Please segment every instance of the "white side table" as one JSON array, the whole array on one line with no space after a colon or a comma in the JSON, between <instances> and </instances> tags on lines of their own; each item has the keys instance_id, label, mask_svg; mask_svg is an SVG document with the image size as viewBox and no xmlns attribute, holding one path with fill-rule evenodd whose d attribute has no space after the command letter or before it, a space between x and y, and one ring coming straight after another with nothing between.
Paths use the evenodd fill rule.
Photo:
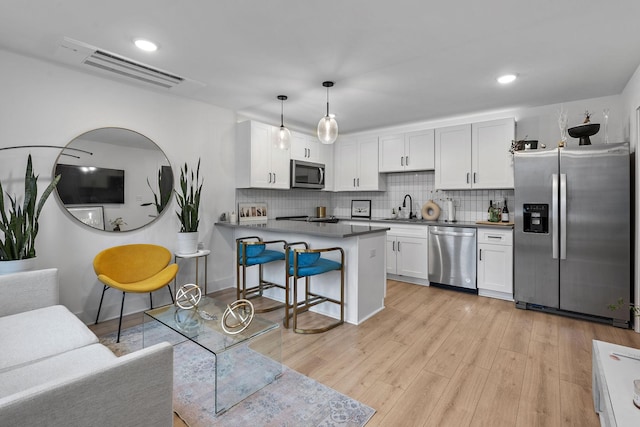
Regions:
<instances>
[{"instance_id":1,"label":"white side table","mask_svg":"<svg viewBox=\"0 0 640 427\"><path fill-rule=\"evenodd\" d=\"M592 360L593 364L592 373L592 387L595 409L599 415L602 426L611 427L635 427L640 426L640 409L636 408L633 402L633 379L640 379L640 360L624 357L611 357L611 353L625 354L640 357L640 350L600 341L593 340L593 347Z\"/></svg>"},{"instance_id":2,"label":"white side table","mask_svg":"<svg viewBox=\"0 0 640 427\"><path fill-rule=\"evenodd\" d=\"M211 251L209 250L198 250L197 252L189 254L174 253L174 262L177 262L177 258L190 259L195 258L196 262L196 273L195 284L198 285L199 269L199 259L204 257L204 295L208 294L207 293L207 280L208 272L207 263L207 259ZM176 289L177 275L174 279L174 294Z\"/></svg>"}]
</instances>

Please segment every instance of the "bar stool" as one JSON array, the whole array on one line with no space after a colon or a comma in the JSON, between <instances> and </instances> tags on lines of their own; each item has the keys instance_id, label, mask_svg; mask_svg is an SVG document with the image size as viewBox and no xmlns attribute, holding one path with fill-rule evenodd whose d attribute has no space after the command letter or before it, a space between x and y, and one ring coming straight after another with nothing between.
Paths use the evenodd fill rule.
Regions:
<instances>
[{"instance_id":1,"label":"bar stool","mask_svg":"<svg viewBox=\"0 0 640 427\"><path fill-rule=\"evenodd\" d=\"M286 245L287 261L285 300L285 316L283 322L285 327L289 328L289 318L292 318L294 332L304 334L322 333L344 323L344 252L342 248L338 247L319 249L310 249L307 242L295 242ZM340 320L322 328L298 328L297 323L298 314L308 311L311 307L326 302L334 303L340 306ZM319 275L335 270L340 271L340 300L318 294L315 290L311 292L311 276ZM305 278L304 300L298 302L297 290L298 278ZM340 262L335 261L321 257L322 253L340 251ZM290 278L293 278L293 302L290 304ZM297 245L303 245L305 249L292 249ZM288 313L292 308L292 315Z\"/></svg>"},{"instance_id":2,"label":"bar stool","mask_svg":"<svg viewBox=\"0 0 640 427\"><path fill-rule=\"evenodd\" d=\"M264 290L276 287L285 290L285 286L263 280L263 265L275 261L283 261L285 258L285 254L279 251L266 249L266 245L280 243L285 247L287 242L283 240L263 241L259 236L249 236L236 239L237 261L236 268L237 266L237 299L249 299L263 296ZM259 276L257 285L248 287L246 281L246 273L247 267L258 265ZM278 304L254 310L257 312L268 312L286 306L283 302Z\"/></svg>"}]
</instances>

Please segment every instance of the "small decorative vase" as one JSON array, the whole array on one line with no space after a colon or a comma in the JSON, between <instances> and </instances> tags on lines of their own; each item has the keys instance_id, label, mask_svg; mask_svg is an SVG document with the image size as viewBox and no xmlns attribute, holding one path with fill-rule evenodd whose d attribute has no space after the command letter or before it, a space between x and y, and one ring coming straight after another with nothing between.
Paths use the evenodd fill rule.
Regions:
<instances>
[{"instance_id":1,"label":"small decorative vase","mask_svg":"<svg viewBox=\"0 0 640 427\"><path fill-rule=\"evenodd\" d=\"M198 248L198 232L179 232L177 236L177 248L176 252L180 254L192 254L197 252Z\"/></svg>"},{"instance_id":2,"label":"small decorative vase","mask_svg":"<svg viewBox=\"0 0 640 427\"><path fill-rule=\"evenodd\" d=\"M0 261L0 275L2 275L14 273L34 270L36 265L36 257L24 259L9 261Z\"/></svg>"}]
</instances>

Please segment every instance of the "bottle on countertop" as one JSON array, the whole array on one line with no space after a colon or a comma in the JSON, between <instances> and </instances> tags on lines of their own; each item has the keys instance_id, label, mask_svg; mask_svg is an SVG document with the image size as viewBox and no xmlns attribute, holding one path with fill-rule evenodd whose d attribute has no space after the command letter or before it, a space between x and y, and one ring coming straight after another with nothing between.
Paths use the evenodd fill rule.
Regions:
<instances>
[{"instance_id":1,"label":"bottle on countertop","mask_svg":"<svg viewBox=\"0 0 640 427\"><path fill-rule=\"evenodd\" d=\"M486 220L489 221L491 221L492 212L493 208L493 202L494 201L490 200L489 207L487 212L487 216Z\"/></svg>"},{"instance_id":2,"label":"bottle on countertop","mask_svg":"<svg viewBox=\"0 0 640 427\"><path fill-rule=\"evenodd\" d=\"M505 199L503 208L502 209L501 217L501 221L506 223L509 222L509 211L507 207L507 200Z\"/></svg>"}]
</instances>

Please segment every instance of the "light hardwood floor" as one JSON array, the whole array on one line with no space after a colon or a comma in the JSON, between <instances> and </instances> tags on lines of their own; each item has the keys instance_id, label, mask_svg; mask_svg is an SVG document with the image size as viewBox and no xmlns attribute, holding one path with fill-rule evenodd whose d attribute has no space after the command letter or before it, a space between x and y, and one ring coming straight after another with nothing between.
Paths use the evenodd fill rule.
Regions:
<instances>
[{"instance_id":1,"label":"light hardwood floor","mask_svg":"<svg viewBox=\"0 0 640 427\"><path fill-rule=\"evenodd\" d=\"M285 365L372 407L377 411L366 427L383 426L518 426L599 426L591 395L591 340L595 339L640 348L640 334L606 325L537 312L516 309L514 303L431 287L425 287L389 280L384 310L359 326L345 324L324 334L302 335L283 330L282 360ZM116 319L91 327L99 335L118 329ZM123 328L140 323L143 317L139 314L126 317ZM232 302L235 291L225 290L214 295ZM282 310L261 315L276 320L282 316ZM320 322L320 317L310 313L309 321ZM176 417L176 427L185 425Z\"/></svg>"}]
</instances>

